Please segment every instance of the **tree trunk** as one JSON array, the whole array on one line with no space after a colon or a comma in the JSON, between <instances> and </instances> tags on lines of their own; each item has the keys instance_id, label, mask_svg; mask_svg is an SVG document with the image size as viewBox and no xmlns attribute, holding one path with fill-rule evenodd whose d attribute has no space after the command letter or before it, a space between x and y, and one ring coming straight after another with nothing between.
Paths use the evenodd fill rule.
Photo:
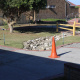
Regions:
<instances>
[{"instance_id":1,"label":"tree trunk","mask_svg":"<svg viewBox=\"0 0 80 80\"><path fill-rule=\"evenodd\" d=\"M34 9L34 23L36 19L36 13Z\"/></svg>"},{"instance_id":2,"label":"tree trunk","mask_svg":"<svg viewBox=\"0 0 80 80\"><path fill-rule=\"evenodd\" d=\"M8 18L7 20L3 18L3 21L7 23L9 28L10 28L10 33L13 33L13 26L15 22L16 24L16 18L14 19L15 20L10 22Z\"/></svg>"},{"instance_id":3,"label":"tree trunk","mask_svg":"<svg viewBox=\"0 0 80 80\"><path fill-rule=\"evenodd\" d=\"M13 25L9 23L8 24L8 25L10 29L10 33L13 33Z\"/></svg>"}]
</instances>

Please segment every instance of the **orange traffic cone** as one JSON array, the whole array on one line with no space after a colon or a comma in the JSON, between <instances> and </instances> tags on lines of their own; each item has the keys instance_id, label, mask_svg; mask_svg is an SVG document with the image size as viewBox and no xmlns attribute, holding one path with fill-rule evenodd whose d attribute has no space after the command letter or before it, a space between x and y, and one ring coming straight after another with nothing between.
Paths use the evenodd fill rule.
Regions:
<instances>
[{"instance_id":1,"label":"orange traffic cone","mask_svg":"<svg viewBox=\"0 0 80 80\"><path fill-rule=\"evenodd\" d=\"M53 58L58 58L59 56L58 57L56 51L55 40L53 36L52 43L52 49L51 56L48 57Z\"/></svg>"}]
</instances>

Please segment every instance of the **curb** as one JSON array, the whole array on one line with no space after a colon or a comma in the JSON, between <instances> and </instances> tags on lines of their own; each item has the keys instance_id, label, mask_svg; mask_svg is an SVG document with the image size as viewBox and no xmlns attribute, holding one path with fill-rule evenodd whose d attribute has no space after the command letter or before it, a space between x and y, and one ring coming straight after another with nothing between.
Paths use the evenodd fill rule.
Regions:
<instances>
[{"instance_id":1,"label":"curb","mask_svg":"<svg viewBox=\"0 0 80 80\"><path fill-rule=\"evenodd\" d=\"M17 48L7 46L1 45L0 46L0 47L9 48L13 49L9 51L13 51L20 50L31 51L52 51L50 50L29 50ZM59 48L64 47L67 45L70 45L74 43L68 43L70 44L61 45L56 47L56 49L61 49ZM79 47L66 47L67 48L77 48ZM80 43L80 42L74 42L76 43ZM80 49L80 48L79 48L79 49Z\"/></svg>"}]
</instances>

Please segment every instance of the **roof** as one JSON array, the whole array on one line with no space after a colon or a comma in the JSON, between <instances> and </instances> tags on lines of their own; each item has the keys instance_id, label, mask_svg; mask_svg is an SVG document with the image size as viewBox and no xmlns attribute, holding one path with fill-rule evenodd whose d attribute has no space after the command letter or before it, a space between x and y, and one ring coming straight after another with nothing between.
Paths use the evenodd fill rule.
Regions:
<instances>
[{"instance_id":1,"label":"roof","mask_svg":"<svg viewBox=\"0 0 80 80\"><path fill-rule=\"evenodd\" d=\"M70 5L71 6L78 6L69 1L67 1Z\"/></svg>"},{"instance_id":2,"label":"roof","mask_svg":"<svg viewBox=\"0 0 80 80\"><path fill-rule=\"evenodd\" d=\"M76 5L79 7L80 7L80 5Z\"/></svg>"}]
</instances>

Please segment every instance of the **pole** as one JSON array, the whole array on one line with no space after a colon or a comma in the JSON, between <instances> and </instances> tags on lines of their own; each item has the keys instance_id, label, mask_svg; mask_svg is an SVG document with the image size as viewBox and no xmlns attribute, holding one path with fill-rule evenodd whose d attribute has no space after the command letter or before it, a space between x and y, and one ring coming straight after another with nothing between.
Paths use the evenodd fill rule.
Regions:
<instances>
[{"instance_id":1,"label":"pole","mask_svg":"<svg viewBox=\"0 0 80 80\"><path fill-rule=\"evenodd\" d=\"M57 21L56 28L56 32L58 32L58 23Z\"/></svg>"},{"instance_id":2,"label":"pole","mask_svg":"<svg viewBox=\"0 0 80 80\"><path fill-rule=\"evenodd\" d=\"M74 20L73 29L73 36L75 36L75 26L76 22Z\"/></svg>"},{"instance_id":3,"label":"pole","mask_svg":"<svg viewBox=\"0 0 80 80\"><path fill-rule=\"evenodd\" d=\"M63 46L64 44L64 31L63 33Z\"/></svg>"},{"instance_id":4,"label":"pole","mask_svg":"<svg viewBox=\"0 0 80 80\"><path fill-rule=\"evenodd\" d=\"M5 46L5 34L3 32L4 44Z\"/></svg>"}]
</instances>

